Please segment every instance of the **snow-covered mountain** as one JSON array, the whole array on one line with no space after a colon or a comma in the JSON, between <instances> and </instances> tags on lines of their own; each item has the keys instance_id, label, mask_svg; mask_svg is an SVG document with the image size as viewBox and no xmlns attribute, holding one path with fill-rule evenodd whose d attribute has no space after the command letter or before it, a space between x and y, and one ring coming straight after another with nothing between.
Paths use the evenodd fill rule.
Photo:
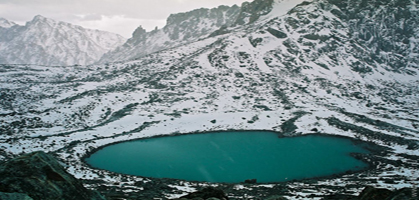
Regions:
<instances>
[{"instance_id":1,"label":"snow-covered mountain","mask_svg":"<svg viewBox=\"0 0 419 200\"><path fill-rule=\"evenodd\" d=\"M91 64L95 62L105 53L124 43L126 39L119 35L103 31L86 29L82 27L63 22L58 22L38 15L31 21L27 22L25 26L20 26L6 20L0 20L0 36L0 63L5 64L27 64L50 65L82 65Z\"/></svg>"},{"instance_id":2,"label":"snow-covered mountain","mask_svg":"<svg viewBox=\"0 0 419 200\"><path fill-rule=\"evenodd\" d=\"M235 5L231 7L227 6L220 6L216 8L210 9L203 8L184 13L171 14L168 18L165 27L148 32L140 26L134 32L132 36L125 44L110 52L105 54L98 63L102 63L131 60L155 52L165 49L189 43L208 36L208 35L221 28L229 26L233 24L241 8Z\"/></svg>"},{"instance_id":3,"label":"snow-covered mountain","mask_svg":"<svg viewBox=\"0 0 419 200\"><path fill-rule=\"evenodd\" d=\"M186 32L178 32L170 48L151 53L143 52L141 57L131 61L88 66L62 67L49 67L29 65L0 65L0 126L1 156L5 157L31 150L46 150L55 153L71 166L68 170L80 177L87 175L92 178L114 176L110 173L90 168L81 161L81 157L92 150L111 143L154 136L224 130L266 130L277 131L280 136L294 136L319 133L349 137L375 144L371 154L362 160L370 162L371 168L366 171L308 181L293 181L280 185L272 184L266 188L287 188L290 194L306 197L339 191L356 194L366 185L396 188L419 184L412 174L417 171L419 151L419 10L415 0L346 0L313 0L309 1L281 0L256 0L241 7L229 25L196 37L185 43L180 42ZM129 189L134 190L136 183L147 179L126 176L123 185L130 185ZM245 185L236 190L267 191L265 187ZM193 183L178 182L179 185L172 185L173 190L189 186L193 187ZM145 41L153 34L139 30L134 35L145 34ZM194 25L202 23L192 20ZM163 30L155 31L164 34Z\"/></svg>"},{"instance_id":4,"label":"snow-covered mountain","mask_svg":"<svg viewBox=\"0 0 419 200\"><path fill-rule=\"evenodd\" d=\"M17 24L13 22L3 18L0 18L0 28L9 28L15 25L17 25Z\"/></svg>"}]
</instances>

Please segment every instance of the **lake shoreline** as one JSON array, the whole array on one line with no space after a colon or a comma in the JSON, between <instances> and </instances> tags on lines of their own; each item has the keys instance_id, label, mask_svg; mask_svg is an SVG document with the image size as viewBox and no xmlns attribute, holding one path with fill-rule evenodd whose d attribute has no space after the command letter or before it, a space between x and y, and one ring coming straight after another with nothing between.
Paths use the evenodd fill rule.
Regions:
<instances>
[{"instance_id":1,"label":"lake shoreline","mask_svg":"<svg viewBox=\"0 0 419 200\"><path fill-rule=\"evenodd\" d=\"M233 183L217 182L195 181L190 181L181 179L169 178L159 178L143 176L128 174L113 172L108 170L97 168L90 165L86 160L88 158L93 154L102 149L109 146L121 143L142 140L154 138L166 137L170 137L183 135L200 134L207 134L225 132L253 132L257 131L270 132L275 133L280 138L289 138L311 136L323 136L328 137L343 138L349 140L354 144L368 151L368 153L351 153L350 156L367 164L367 166L359 169L353 170L348 170L344 172L340 173L336 173L329 175L321 176L317 176L309 178L293 179L285 181L271 182L255 183L255 185L276 184L282 184L292 182L310 181L317 180L332 179L340 177L347 175L365 172L372 170L377 168L378 163L381 163L370 154L385 156L390 152L387 148L378 145L372 142L363 141L355 138L346 136L314 132L316 133L311 133L288 136L286 136L282 133L277 131L267 130L239 130L236 129L232 130L208 131L199 132L187 133L174 133L166 135L159 135L129 140L119 141L107 144L89 151L83 156L81 158L82 162L88 166L93 169L102 170L107 172L129 176L133 176L151 180L169 180L179 182L187 182L199 184L201 183L206 184L241 184L245 182Z\"/></svg>"}]
</instances>

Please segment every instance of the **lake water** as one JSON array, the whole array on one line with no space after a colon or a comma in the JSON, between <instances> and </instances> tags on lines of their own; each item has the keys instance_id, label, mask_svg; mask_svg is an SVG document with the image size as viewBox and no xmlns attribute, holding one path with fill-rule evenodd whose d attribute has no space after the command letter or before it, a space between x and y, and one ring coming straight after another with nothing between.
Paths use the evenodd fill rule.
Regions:
<instances>
[{"instance_id":1,"label":"lake water","mask_svg":"<svg viewBox=\"0 0 419 200\"><path fill-rule=\"evenodd\" d=\"M243 132L223 132L200 134L193 134L165 137L151 138L120 143L108 146L96 152L86 159L87 163L96 168L103 169L119 173L159 178L172 178L193 181L223 182L234 183L242 182L247 179L255 179L259 182L280 182L295 179L309 178L343 173L348 170L360 170L368 165L350 156L350 153L368 153L364 149L356 145L349 139L316 135L311 135L298 137L278 138L276 133L264 131L245 131Z\"/></svg>"}]
</instances>

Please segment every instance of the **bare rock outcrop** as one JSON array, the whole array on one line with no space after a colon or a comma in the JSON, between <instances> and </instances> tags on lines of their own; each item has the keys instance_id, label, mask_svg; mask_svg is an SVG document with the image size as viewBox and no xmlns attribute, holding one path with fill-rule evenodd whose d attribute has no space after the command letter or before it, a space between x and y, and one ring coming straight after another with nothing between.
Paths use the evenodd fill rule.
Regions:
<instances>
[{"instance_id":1,"label":"bare rock outcrop","mask_svg":"<svg viewBox=\"0 0 419 200\"><path fill-rule=\"evenodd\" d=\"M3 197L10 196L22 196L22 199L45 200L55 199L70 200L100 200L104 199L98 192L92 191L85 188L80 180L77 179L67 172L65 170L54 157L44 152L38 151L21 156L10 160L0 165L0 192Z\"/></svg>"}]
</instances>

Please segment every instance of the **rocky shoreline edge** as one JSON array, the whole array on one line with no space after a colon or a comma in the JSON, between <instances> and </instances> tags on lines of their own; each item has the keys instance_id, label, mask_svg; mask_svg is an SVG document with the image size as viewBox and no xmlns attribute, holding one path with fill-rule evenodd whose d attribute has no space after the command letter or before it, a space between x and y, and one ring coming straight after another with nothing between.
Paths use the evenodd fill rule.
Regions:
<instances>
[{"instance_id":1,"label":"rocky shoreline edge","mask_svg":"<svg viewBox=\"0 0 419 200\"><path fill-rule=\"evenodd\" d=\"M148 139L152 138L169 137L173 137L182 135L199 134L208 134L224 132L252 132L256 131L265 132L271 132L277 134L279 138L299 137L314 136L318 136L331 137L342 138L350 140L354 144L359 146L371 153L351 153L350 155L356 159L360 160L369 165L365 168L354 170L349 170L345 172L326 176L315 177L303 179L298 180L315 180L323 178L333 178L344 175L349 174L370 170L376 168L379 161L369 154L378 155L381 157L387 156L390 152L390 150L382 146L380 146L372 142L363 141L355 138L338 135L327 134L321 133L317 133L297 135L293 135L287 136L280 132L269 130L240 130L230 129L232 130L214 131L197 132L180 134L162 135L158 135L154 136L114 142L107 144L86 152L80 159L90 168L108 172L109 173L115 173L104 169L97 168L89 164L86 160L92 155L98 151L110 146L117 144L134 141ZM166 180L163 178L158 178L138 176L139 177L150 179L155 179ZM123 175L135 176L130 174L125 174ZM279 182L273 182L273 184L277 184ZM200 182L198 181L188 181L191 182ZM266 184L271 184L269 183L263 183ZM166 179L169 180L170 178Z\"/></svg>"},{"instance_id":2,"label":"rocky shoreline edge","mask_svg":"<svg viewBox=\"0 0 419 200\"><path fill-rule=\"evenodd\" d=\"M116 189L121 186L108 186L104 185L96 187L93 190L87 189L84 185L92 184L75 178L65 170L63 164L51 155L41 151L37 151L19 156L0 164L0 199L33 200L41 199L45 200L52 199L77 199L81 200L86 199L98 200L105 199L109 200L126 199L167 199L163 196L156 198L156 195L160 192L171 189L168 185L177 180L165 179L153 179L147 183L139 182L137 186L144 189L140 192L123 192ZM196 199L194 200L203 199L219 200L228 199L248 199L247 196L257 197L252 199L276 200L287 199L297 199L302 197L291 196L289 191L287 191L283 184L279 183L272 187L260 187L260 184L247 183L243 183L243 186L256 187L260 190L235 190L233 193L234 188L234 184L218 184L214 187L203 184L195 191L177 198L181 200ZM402 188L394 191L384 188L375 188L370 186L366 186L359 195L350 195L338 192L334 194L322 195L312 195L308 198L327 199L378 199L382 200L389 199L413 199L417 198L417 191L415 187L411 188ZM258 198L258 193L262 194L265 189L265 194ZM305 180L306 183L315 180ZM347 189L351 189L349 185Z\"/></svg>"}]
</instances>

